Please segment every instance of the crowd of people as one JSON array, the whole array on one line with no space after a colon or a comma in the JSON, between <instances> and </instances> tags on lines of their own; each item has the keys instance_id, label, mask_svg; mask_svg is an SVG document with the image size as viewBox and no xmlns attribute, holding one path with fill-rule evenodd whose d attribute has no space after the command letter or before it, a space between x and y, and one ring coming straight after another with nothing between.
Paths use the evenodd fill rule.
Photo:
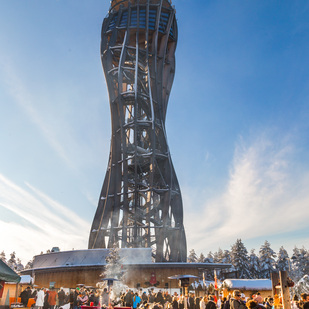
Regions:
<instances>
[{"instance_id":1,"label":"crowd of people","mask_svg":"<svg viewBox=\"0 0 309 309\"><path fill-rule=\"evenodd\" d=\"M206 295L202 297L197 297L192 293L186 298L182 295L175 293L171 295L166 291L158 291L156 294L152 289L147 292L142 290L136 291L129 289L116 296L111 289L110 293L105 287L103 290L83 287L78 287L72 290L62 288L58 291L53 288L49 289L40 288L32 291L29 286L20 295L22 303L26 306L30 297L35 299L35 309L81 309L82 306L88 306L100 308L117 307L129 307L133 309L228 309L282 309L279 297L274 298L270 297L264 298L258 293L248 297L243 293L238 290L234 290L233 293L224 298L223 295ZM300 295L300 299L295 295L291 303L291 309L309 309L309 294L304 293Z\"/></svg>"}]
</instances>

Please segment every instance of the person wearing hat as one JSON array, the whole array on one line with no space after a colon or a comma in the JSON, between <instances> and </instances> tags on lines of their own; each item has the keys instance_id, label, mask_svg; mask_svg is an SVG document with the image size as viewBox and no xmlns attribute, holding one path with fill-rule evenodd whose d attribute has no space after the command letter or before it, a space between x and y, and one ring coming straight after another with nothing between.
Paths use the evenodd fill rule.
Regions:
<instances>
[{"instance_id":1,"label":"person wearing hat","mask_svg":"<svg viewBox=\"0 0 309 309\"><path fill-rule=\"evenodd\" d=\"M246 305L245 304L241 299L241 292L238 290L234 290L233 293L233 297L230 301L230 308L233 309L246 309Z\"/></svg>"},{"instance_id":2,"label":"person wearing hat","mask_svg":"<svg viewBox=\"0 0 309 309\"><path fill-rule=\"evenodd\" d=\"M64 293L63 287L61 287L59 293L58 291L58 296L59 306L61 306L65 304L65 291Z\"/></svg>"},{"instance_id":3,"label":"person wearing hat","mask_svg":"<svg viewBox=\"0 0 309 309\"><path fill-rule=\"evenodd\" d=\"M214 297L213 295L209 295L208 297L208 301L206 305L206 309L217 309L216 304L214 301Z\"/></svg>"}]
</instances>

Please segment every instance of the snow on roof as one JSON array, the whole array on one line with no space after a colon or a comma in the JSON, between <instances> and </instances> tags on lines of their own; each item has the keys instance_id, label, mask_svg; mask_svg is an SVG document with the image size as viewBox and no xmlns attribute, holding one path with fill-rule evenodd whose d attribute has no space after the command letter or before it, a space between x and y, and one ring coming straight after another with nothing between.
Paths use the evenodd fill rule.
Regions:
<instances>
[{"instance_id":1,"label":"snow on roof","mask_svg":"<svg viewBox=\"0 0 309 309\"><path fill-rule=\"evenodd\" d=\"M21 275L21 281L18 283L23 284L32 284L33 280L31 276L29 275Z\"/></svg>"},{"instance_id":2,"label":"snow on roof","mask_svg":"<svg viewBox=\"0 0 309 309\"><path fill-rule=\"evenodd\" d=\"M54 267L61 267L84 266L102 266L106 265L106 258L109 252L109 249L89 249L85 250L77 250L67 251L53 252L48 254L44 254L35 256L33 265L33 269L38 269ZM140 248L128 249L124 248L119 250L119 254L123 259L123 265L140 263L143 264L148 264L152 262L152 253L151 248Z\"/></svg>"},{"instance_id":3,"label":"snow on roof","mask_svg":"<svg viewBox=\"0 0 309 309\"><path fill-rule=\"evenodd\" d=\"M231 289L251 290L258 290L256 291L265 290L272 290L272 284L270 279L225 279L223 283L224 284Z\"/></svg>"}]
</instances>

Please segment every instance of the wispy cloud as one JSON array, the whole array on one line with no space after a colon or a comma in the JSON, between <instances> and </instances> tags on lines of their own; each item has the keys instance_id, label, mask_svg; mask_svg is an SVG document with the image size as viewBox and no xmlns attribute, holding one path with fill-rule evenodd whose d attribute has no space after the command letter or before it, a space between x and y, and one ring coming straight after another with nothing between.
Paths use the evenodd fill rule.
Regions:
<instances>
[{"instance_id":1,"label":"wispy cloud","mask_svg":"<svg viewBox=\"0 0 309 309\"><path fill-rule=\"evenodd\" d=\"M206 253L212 248L217 248L223 244L233 244L237 238L247 240L264 236L266 240L269 235L278 235L299 230L305 227L307 223L309 199L309 193L307 189L309 185L309 171L303 170L301 175L294 171L295 164L294 159L294 149L292 137L288 136L278 138L268 133L262 134L253 141L249 142L240 139L236 147L228 181L221 195L205 202L199 213L186 211L186 228L190 231L188 239L189 244L197 250ZM202 224L196 225L196 216L202 218ZM190 199L184 191L185 200ZM200 196L201 201L204 196Z\"/></svg>"},{"instance_id":2,"label":"wispy cloud","mask_svg":"<svg viewBox=\"0 0 309 309\"><path fill-rule=\"evenodd\" d=\"M22 109L29 117L34 124L36 125L40 132L50 145L55 151L66 163L66 164L72 168L72 161L68 155L67 152L57 137L56 131L50 126L44 117L44 115L38 111L35 107L35 103L39 101L41 102L46 100L46 98L42 98L34 97L30 91L27 88L24 81L20 78L21 74L19 74L11 58L6 55L2 51L1 55L2 60L0 60L2 71L3 80L4 80L7 86L7 89L14 100Z\"/></svg>"},{"instance_id":3,"label":"wispy cloud","mask_svg":"<svg viewBox=\"0 0 309 309\"><path fill-rule=\"evenodd\" d=\"M54 246L58 246L63 250L69 250L73 248L85 248L87 239L85 237L89 232L90 224L68 208L55 201L29 184L26 184L26 189L16 185L4 176L0 174L0 205L15 214L14 222L8 222L0 218L1 228L8 233L8 237L1 238L2 251L9 252L16 251L18 256L24 260L32 258L33 256ZM19 244L18 248L11 246L13 245Z\"/></svg>"}]
</instances>

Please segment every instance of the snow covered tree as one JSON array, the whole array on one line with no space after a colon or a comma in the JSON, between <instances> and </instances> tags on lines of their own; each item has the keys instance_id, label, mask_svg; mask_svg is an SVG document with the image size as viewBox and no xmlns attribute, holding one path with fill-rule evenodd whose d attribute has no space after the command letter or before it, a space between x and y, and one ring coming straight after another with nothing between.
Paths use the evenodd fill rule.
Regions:
<instances>
[{"instance_id":1,"label":"snow covered tree","mask_svg":"<svg viewBox=\"0 0 309 309\"><path fill-rule=\"evenodd\" d=\"M105 278L113 278L118 280L120 281L115 281L113 284L113 288L112 288L115 295L119 295L120 293L125 287L123 284L124 277L124 273L122 268L122 264L123 260L120 256L120 250L117 243L114 243L113 248L109 249L109 253L107 257L106 258L106 265L104 273L101 275ZM108 281L104 281L96 285L102 289L103 287L107 287Z\"/></svg>"},{"instance_id":2,"label":"snow covered tree","mask_svg":"<svg viewBox=\"0 0 309 309\"><path fill-rule=\"evenodd\" d=\"M189 251L189 255L187 259L188 263L196 263L197 261L197 257L196 253L194 249L192 249Z\"/></svg>"},{"instance_id":3,"label":"snow covered tree","mask_svg":"<svg viewBox=\"0 0 309 309\"><path fill-rule=\"evenodd\" d=\"M203 253L201 253L197 260L198 263L204 263L205 257Z\"/></svg>"},{"instance_id":4,"label":"snow covered tree","mask_svg":"<svg viewBox=\"0 0 309 309\"><path fill-rule=\"evenodd\" d=\"M217 263L222 263L223 255L224 254L222 249L220 247L217 252L214 253L214 262Z\"/></svg>"},{"instance_id":5,"label":"snow covered tree","mask_svg":"<svg viewBox=\"0 0 309 309\"><path fill-rule=\"evenodd\" d=\"M16 271L19 272L25 269L24 268L24 267L20 259L18 258L17 257L16 267Z\"/></svg>"},{"instance_id":6,"label":"snow covered tree","mask_svg":"<svg viewBox=\"0 0 309 309\"><path fill-rule=\"evenodd\" d=\"M277 270L280 271L289 271L290 269L289 265L290 265L289 257L287 252L282 245L279 250L278 255L276 266Z\"/></svg>"},{"instance_id":7,"label":"snow covered tree","mask_svg":"<svg viewBox=\"0 0 309 309\"><path fill-rule=\"evenodd\" d=\"M0 254L0 259L4 262L6 263L6 256L4 251L3 250Z\"/></svg>"},{"instance_id":8,"label":"snow covered tree","mask_svg":"<svg viewBox=\"0 0 309 309\"><path fill-rule=\"evenodd\" d=\"M239 275L239 278L244 279L250 278L249 266L248 259L249 261L248 253L246 248L242 242L241 239L237 239L236 243L231 247L231 257L232 263Z\"/></svg>"},{"instance_id":9,"label":"snow covered tree","mask_svg":"<svg viewBox=\"0 0 309 309\"><path fill-rule=\"evenodd\" d=\"M15 251L14 252L10 254L10 258L7 262L7 265L12 269L15 271L17 268L16 254Z\"/></svg>"},{"instance_id":10,"label":"snow covered tree","mask_svg":"<svg viewBox=\"0 0 309 309\"><path fill-rule=\"evenodd\" d=\"M187 262L190 263L196 263L198 258L197 259L197 255L194 249L191 249L189 252L189 254L187 258Z\"/></svg>"},{"instance_id":11,"label":"snow covered tree","mask_svg":"<svg viewBox=\"0 0 309 309\"><path fill-rule=\"evenodd\" d=\"M205 262L208 263L214 263L214 260L213 253L210 251L205 259Z\"/></svg>"},{"instance_id":12,"label":"snow covered tree","mask_svg":"<svg viewBox=\"0 0 309 309\"><path fill-rule=\"evenodd\" d=\"M294 281L295 282L299 281L305 274L308 274L309 270L309 254L305 248L298 249L296 246L293 250L293 254L291 258L291 277Z\"/></svg>"},{"instance_id":13,"label":"snow covered tree","mask_svg":"<svg viewBox=\"0 0 309 309\"><path fill-rule=\"evenodd\" d=\"M260 270L259 259L257 255L255 253L255 249L251 249L249 259L249 266L250 278L253 279L259 279L260 277Z\"/></svg>"},{"instance_id":14,"label":"snow covered tree","mask_svg":"<svg viewBox=\"0 0 309 309\"><path fill-rule=\"evenodd\" d=\"M227 263L231 264L232 263L231 254L230 256L230 251L228 250L224 250L223 255L221 262L222 263Z\"/></svg>"},{"instance_id":15,"label":"snow covered tree","mask_svg":"<svg viewBox=\"0 0 309 309\"><path fill-rule=\"evenodd\" d=\"M122 281L123 277L122 264L122 260L119 253L119 249L117 244L116 242L110 250L109 248L109 253L107 257L106 258L106 265L104 273L104 277L110 278L114 278L119 280Z\"/></svg>"},{"instance_id":16,"label":"snow covered tree","mask_svg":"<svg viewBox=\"0 0 309 309\"><path fill-rule=\"evenodd\" d=\"M25 267L25 269L29 269L33 268L34 258L29 261L28 262Z\"/></svg>"},{"instance_id":17,"label":"snow covered tree","mask_svg":"<svg viewBox=\"0 0 309 309\"><path fill-rule=\"evenodd\" d=\"M308 275L304 275L295 285L293 288L293 290L294 294L301 295L303 293L309 294L309 277Z\"/></svg>"},{"instance_id":18,"label":"snow covered tree","mask_svg":"<svg viewBox=\"0 0 309 309\"><path fill-rule=\"evenodd\" d=\"M261 278L270 278L270 273L274 271L275 269L275 261L276 253L271 249L270 244L267 240L266 240L260 249L259 254L260 270Z\"/></svg>"}]
</instances>

